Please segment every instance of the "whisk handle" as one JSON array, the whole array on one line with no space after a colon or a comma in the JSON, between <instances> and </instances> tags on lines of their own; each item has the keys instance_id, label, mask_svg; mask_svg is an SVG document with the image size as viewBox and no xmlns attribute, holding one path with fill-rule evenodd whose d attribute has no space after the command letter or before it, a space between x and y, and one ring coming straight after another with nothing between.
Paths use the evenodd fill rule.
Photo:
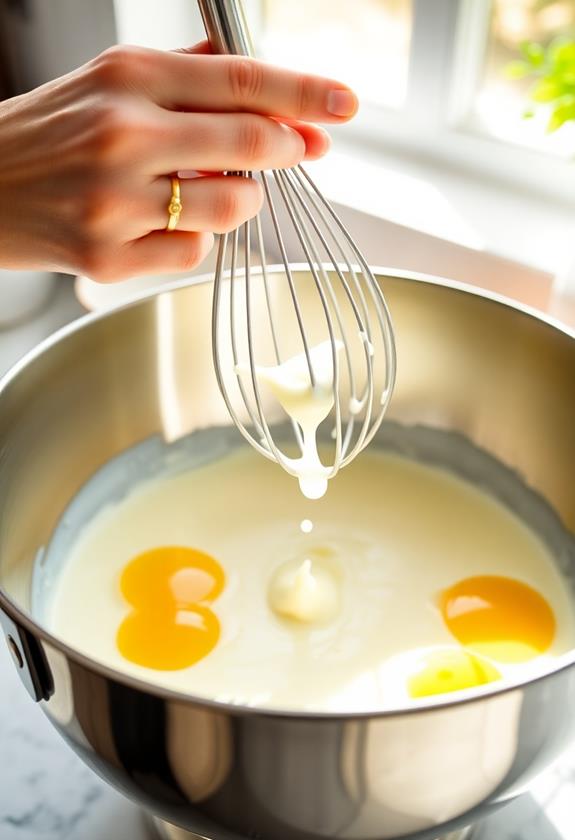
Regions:
<instances>
[{"instance_id":1,"label":"whisk handle","mask_svg":"<svg viewBox=\"0 0 575 840\"><path fill-rule=\"evenodd\" d=\"M241 0L198 0L199 7L210 44L214 52L221 54L243 55L251 57L255 55Z\"/></svg>"}]
</instances>

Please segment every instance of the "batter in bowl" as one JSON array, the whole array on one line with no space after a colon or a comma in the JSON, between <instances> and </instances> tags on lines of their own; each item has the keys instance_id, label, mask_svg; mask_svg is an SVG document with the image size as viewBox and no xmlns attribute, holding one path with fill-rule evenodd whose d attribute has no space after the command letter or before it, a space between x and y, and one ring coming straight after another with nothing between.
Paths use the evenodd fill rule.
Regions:
<instances>
[{"instance_id":1,"label":"batter in bowl","mask_svg":"<svg viewBox=\"0 0 575 840\"><path fill-rule=\"evenodd\" d=\"M527 675L575 645L575 626L567 582L559 570L551 545L490 493L446 469L374 446L341 472L324 498L308 502L288 475L247 447L228 450L215 430L208 447L198 446L203 463L188 464L176 456L159 476L136 479L126 465L154 461L135 450L95 475L70 509L47 556L60 559L44 582L36 580L36 601L52 631L86 654L119 670L180 691L231 703L299 710L356 711L401 707L425 697Z\"/></svg>"}]
</instances>

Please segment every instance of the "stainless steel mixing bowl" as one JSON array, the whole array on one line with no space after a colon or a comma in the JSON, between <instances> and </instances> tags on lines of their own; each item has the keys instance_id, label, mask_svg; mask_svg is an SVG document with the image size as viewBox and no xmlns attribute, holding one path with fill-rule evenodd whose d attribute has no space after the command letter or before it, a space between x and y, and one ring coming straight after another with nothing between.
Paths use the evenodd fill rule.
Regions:
<instances>
[{"instance_id":1,"label":"stainless steel mixing bowl","mask_svg":"<svg viewBox=\"0 0 575 840\"><path fill-rule=\"evenodd\" d=\"M420 708L385 714L333 715L277 713L211 703L146 684L101 666L54 637L30 616L31 572L68 502L97 468L129 446L158 433L170 441L199 428L229 423L212 371L210 340L210 285L172 286L164 293L101 316L86 317L43 344L9 374L0 387L0 599L4 632L25 685L72 748L101 776L163 820L213 838L259 837L271 840L433 838L474 821L517 794L558 755L573 736L575 725L575 655L565 655L551 671L525 684L477 689L464 700L445 697L422 701ZM456 430L515 470L554 507L568 529L575 532L575 335L531 312L452 283L380 271L397 330L399 375L390 415L400 422ZM280 306L286 285L278 281L273 291ZM305 295L305 277L298 277Z\"/></svg>"}]
</instances>

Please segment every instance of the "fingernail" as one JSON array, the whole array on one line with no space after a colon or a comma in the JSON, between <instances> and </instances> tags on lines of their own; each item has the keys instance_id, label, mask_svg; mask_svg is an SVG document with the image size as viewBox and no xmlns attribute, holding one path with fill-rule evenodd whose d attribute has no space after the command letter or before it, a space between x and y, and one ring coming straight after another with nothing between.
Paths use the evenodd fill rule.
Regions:
<instances>
[{"instance_id":1,"label":"fingernail","mask_svg":"<svg viewBox=\"0 0 575 840\"><path fill-rule=\"evenodd\" d=\"M352 92L340 89L334 89L328 92L326 105L328 112L336 116L345 117L350 116L355 113L357 106L357 98Z\"/></svg>"}]
</instances>

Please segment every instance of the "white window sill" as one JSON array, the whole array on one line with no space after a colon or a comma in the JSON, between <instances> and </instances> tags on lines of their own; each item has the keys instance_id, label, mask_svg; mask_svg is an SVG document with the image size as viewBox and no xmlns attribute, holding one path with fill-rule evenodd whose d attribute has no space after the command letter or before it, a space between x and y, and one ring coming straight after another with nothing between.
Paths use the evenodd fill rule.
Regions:
<instances>
[{"instance_id":1,"label":"white window sill","mask_svg":"<svg viewBox=\"0 0 575 840\"><path fill-rule=\"evenodd\" d=\"M332 151L322 160L306 167L324 194L337 205L343 219L371 263L435 274L491 289L546 309L555 277L564 273L575 260L575 207L552 201L458 171L397 154L381 153L344 143L337 137Z\"/></svg>"}]
</instances>

